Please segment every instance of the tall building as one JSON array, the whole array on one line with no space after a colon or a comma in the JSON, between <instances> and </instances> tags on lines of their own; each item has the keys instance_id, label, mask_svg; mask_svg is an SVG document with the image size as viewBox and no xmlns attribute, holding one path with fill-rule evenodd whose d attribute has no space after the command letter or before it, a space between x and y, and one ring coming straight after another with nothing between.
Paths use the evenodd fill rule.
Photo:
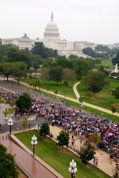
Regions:
<instances>
[{"instance_id":1,"label":"tall building","mask_svg":"<svg viewBox=\"0 0 119 178\"><path fill-rule=\"evenodd\" d=\"M54 17L52 12L51 14L50 21L47 25L45 29L43 39L41 40L37 38L35 40L31 39L26 35L28 34L24 34L24 36L20 38L14 38L6 39L2 39L2 44L12 44L17 46L21 49L29 48L27 49L31 50L35 42L43 42L44 46L48 48L56 49L57 50L59 55L65 55L67 57L72 54L77 56L86 57L87 57L86 55L82 53L82 49L88 47L90 47L94 49L95 45L95 43L93 43L82 41L72 41L62 40L60 37L60 35L58 27L54 20Z\"/></svg>"},{"instance_id":2,"label":"tall building","mask_svg":"<svg viewBox=\"0 0 119 178\"><path fill-rule=\"evenodd\" d=\"M4 45L11 44L17 46L21 49L27 49L31 50L33 46L34 42L35 41L31 39L27 36L26 32L23 36L24 37L18 38L14 38L2 39L2 44Z\"/></svg>"},{"instance_id":3,"label":"tall building","mask_svg":"<svg viewBox=\"0 0 119 178\"><path fill-rule=\"evenodd\" d=\"M51 16L50 21L47 25L45 29L43 40L44 46L48 47L49 48L56 49L60 55L65 55L67 56L73 53L75 53L74 48L74 44L75 43L64 40L62 40L60 39L60 35L59 30L57 25L54 21L53 13L51 13Z\"/></svg>"}]
</instances>

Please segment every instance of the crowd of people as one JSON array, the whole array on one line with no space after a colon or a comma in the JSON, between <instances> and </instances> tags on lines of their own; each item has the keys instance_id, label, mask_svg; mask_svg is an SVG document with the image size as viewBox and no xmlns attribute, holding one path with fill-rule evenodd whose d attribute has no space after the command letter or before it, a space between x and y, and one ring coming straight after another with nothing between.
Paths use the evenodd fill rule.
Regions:
<instances>
[{"instance_id":1,"label":"crowd of people","mask_svg":"<svg viewBox=\"0 0 119 178\"><path fill-rule=\"evenodd\" d=\"M97 116L89 112L79 109L74 108L66 104L62 103L57 103L46 98L38 98L37 96L32 98L32 104L31 113L35 115L36 119L40 117L45 117L46 121L51 122L52 125L56 125L63 128L65 130L78 136L79 136L80 142L84 141L83 140L87 141L90 135L95 134L99 136L100 140L99 144L98 145L101 149L107 152L112 156L116 158L119 158L119 123L113 122L113 121L103 117L104 116ZM0 99L2 96L2 98L11 100L15 100L18 96L13 93L0 91Z\"/></svg>"},{"instance_id":2,"label":"crowd of people","mask_svg":"<svg viewBox=\"0 0 119 178\"><path fill-rule=\"evenodd\" d=\"M108 119L101 116L97 116L83 110L76 109L62 103L54 103L50 102L46 99L40 98L42 99L33 98L32 107L32 112L36 114L36 117L41 116L43 116L54 125L61 126L65 130L66 130L70 133L72 133L78 135L80 139L84 139L87 140L89 136L95 133L99 136L101 140L98 146L102 149L107 152L114 157L119 158L119 123L113 122L114 121Z\"/></svg>"}]
</instances>

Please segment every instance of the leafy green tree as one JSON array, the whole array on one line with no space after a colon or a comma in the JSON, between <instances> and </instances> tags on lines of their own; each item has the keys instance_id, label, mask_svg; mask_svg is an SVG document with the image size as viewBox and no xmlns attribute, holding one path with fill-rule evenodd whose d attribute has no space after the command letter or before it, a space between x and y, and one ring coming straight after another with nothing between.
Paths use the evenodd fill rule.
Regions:
<instances>
[{"instance_id":1,"label":"leafy green tree","mask_svg":"<svg viewBox=\"0 0 119 178\"><path fill-rule=\"evenodd\" d=\"M48 134L49 136L50 130L48 123L44 123L41 125L40 132L40 136L42 136L46 137Z\"/></svg>"},{"instance_id":2,"label":"leafy green tree","mask_svg":"<svg viewBox=\"0 0 119 178\"><path fill-rule=\"evenodd\" d=\"M113 65L118 64L119 67L119 50L118 50L115 57L112 58L112 63Z\"/></svg>"},{"instance_id":3,"label":"leafy green tree","mask_svg":"<svg viewBox=\"0 0 119 178\"><path fill-rule=\"evenodd\" d=\"M54 50L44 47L44 44L41 42L36 42L33 47L32 50L33 54L41 56L42 58L55 57L57 56L57 50Z\"/></svg>"},{"instance_id":4,"label":"leafy green tree","mask_svg":"<svg viewBox=\"0 0 119 178\"><path fill-rule=\"evenodd\" d=\"M93 68L93 64L92 60L88 59L77 59L79 60L75 60L74 63L74 70L76 74L77 79L81 79L82 76L86 75L87 72Z\"/></svg>"},{"instance_id":5,"label":"leafy green tree","mask_svg":"<svg viewBox=\"0 0 119 178\"><path fill-rule=\"evenodd\" d=\"M49 69L47 68L42 68L40 71L41 75L41 79L42 78L46 80L49 80Z\"/></svg>"},{"instance_id":6,"label":"leafy green tree","mask_svg":"<svg viewBox=\"0 0 119 178\"><path fill-rule=\"evenodd\" d=\"M98 71L89 71L85 77L83 77L82 81L88 90L93 92L94 93L98 92L102 90L105 84L105 80L104 75L102 72Z\"/></svg>"},{"instance_id":7,"label":"leafy green tree","mask_svg":"<svg viewBox=\"0 0 119 178\"><path fill-rule=\"evenodd\" d=\"M18 176L18 172L16 167L14 158L11 154L7 153L7 150L4 146L0 144L0 178L17 178Z\"/></svg>"},{"instance_id":8,"label":"leafy green tree","mask_svg":"<svg viewBox=\"0 0 119 178\"><path fill-rule=\"evenodd\" d=\"M99 143L101 141L101 137L94 133L88 137L88 143L92 144L96 144L95 145Z\"/></svg>"},{"instance_id":9,"label":"leafy green tree","mask_svg":"<svg viewBox=\"0 0 119 178\"><path fill-rule=\"evenodd\" d=\"M90 144L86 145L88 146L82 147L81 147L79 155L80 155L80 159L81 159L83 164L87 165L88 161L89 161L94 158L95 150L94 152L94 147Z\"/></svg>"},{"instance_id":10,"label":"leafy green tree","mask_svg":"<svg viewBox=\"0 0 119 178\"><path fill-rule=\"evenodd\" d=\"M97 45L95 48L96 51L101 52L110 52L110 48L106 45Z\"/></svg>"},{"instance_id":11,"label":"leafy green tree","mask_svg":"<svg viewBox=\"0 0 119 178\"><path fill-rule=\"evenodd\" d=\"M116 107L112 105L111 110L113 114L116 112Z\"/></svg>"},{"instance_id":12,"label":"leafy green tree","mask_svg":"<svg viewBox=\"0 0 119 178\"><path fill-rule=\"evenodd\" d=\"M19 95L19 97L16 102L16 106L20 109L18 110L24 111L25 110L29 110L30 109L32 105L32 101L30 95L26 93L22 93L24 94Z\"/></svg>"},{"instance_id":13,"label":"leafy green tree","mask_svg":"<svg viewBox=\"0 0 119 178\"><path fill-rule=\"evenodd\" d=\"M115 88L116 89L112 91L112 95L115 96L116 99L119 99L119 86Z\"/></svg>"},{"instance_id":14,"label":"leafy green tree","mask_svg":"<svg viewBox=\"0 0 119 178\"><path fill-rule=\"evenodd\" d=\"M85 54L94 58L96 57L96 53L92 48L88 47L86 48L85 48L82 50L84 54Z\"/></svg>"},{"instance_id":15,"label":"leafy green tree","mask_svg":"<svg viewBox=\"0 0 119 178\"><path fill-rule=\"evenodd\" d=\"M76 75L74 69L68 68L64 68L63 71L63 80L64 78L66 82L67 81L76 80Z\"/></svg>"},{"instance_id":16,"label":"leafy green tree","mask_svg":"<svg viewBox=\"0 0 119 178\"><path fill-rule=\"evenodd\" d=\"M31 53L33 52L29 53L30 65L32 67L35 69L37 69L41 66L39 65L42 65L43 61L42 57L38 55L33 54Z\"/></svg>"},{"instance_id":17,"label":"leafy green tree","mask_svg":"<svg viewBox=\"0 0 119 178\"><path fill-rule=\"evenodd\" d=\"M22 120L22 125L24 128L25 129L28 125L29 123L27 119L23 119L25 120Z\"/></svg>"},{"instance_id":18,"label":"leafy green tree","mask_svg":"<svg viewBox=\"0 0 119 178\"><path fill-rule=\"evenodd\" d=\"M61 81L63 77L63 71L61 66L56 66L58 67L51 67L49 70L49 76L50 80L53 80L57 82L61 82Z\"/></svg>"},{"instance_id":19,"label":"leafy green tree","mask_svg":"<svg viewBox=\"0 0 119 178\"><path fill-rule=\"evenodd\" d=\"M16 47L14 47L10 48L7 52L8 63L9 62L18 62L19 61L29 63L30 62L29 59L29 55L28 51L21 49L20 49Z\"/></svg>"},{"instance_id":20,"label":"leafy green tree","mask_svg":"<svg viewBox=\"0 0 119 178\"><path fill-rule=\"evenodd\" d=\"M56 58L55 61L57 65L58 66L62 66L64 68L73 68L73 61L71 59L67 59L67 58L63 56L60 56Z\"/></svg>"},{"instance_id":21,"label":"leafy green tree","mask_svg":"<svg viewBox=\"0 0 119 178\"><path fill-rule=\"evenodd\" d=\"M8 82L9 76L13 74L13 71L14 67L12 63L8 62L2 62L4 63L0 63L0 73L6 77L7 79Z\"/></svg>"},{"instance_id":22,"label":"leafy green tree","mask_svg":"<svg viewBox=\"0 0 119 178\"><path fill-rule=\"evenodd\" d=\"M23 62L15 62L11 65L13 65L13 74L18 83L18 85L21 79L21 77L27 76L26 75L26 70L27 72L26 68L26 64Z\"/></svg>"},{"instance_id":23,"label":"leafy green tree","mask_svg":"<svg viewBox=\"0 0 119 178\"><path fill-rule=\"evenodd\" d=\"M68 148L69 140L69 134L63 131L61 131L57 137L59 147L60 146L67 146Z\"/></svg>"},{"instance_id":24,"label":"leafy green tree","mask_svg":"<svg viewBox=\"0 0 119 178\"><path fill-rule=\"evenodd\" d=\"M34 79L36 78L32 79L29 81L29 83L30 85L34 87L32 88L35 88L35 90L37 86L41 86L39 85L41 84L39 79Z\"/></svg>"}]
</instances>

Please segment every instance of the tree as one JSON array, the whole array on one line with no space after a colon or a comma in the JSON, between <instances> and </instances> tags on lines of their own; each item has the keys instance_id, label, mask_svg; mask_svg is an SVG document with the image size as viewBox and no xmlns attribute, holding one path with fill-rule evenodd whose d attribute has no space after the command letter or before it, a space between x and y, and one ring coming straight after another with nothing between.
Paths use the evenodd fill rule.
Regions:
<instances>
[{"instance_id":1,"label":"tree","mask_svg":"<svg viewBox=\"0 0 119 178\"><path fill-rule=\"evenodd\" d=\"M50 68L49 71L49 76L50 80L53 80L57 82L61 82L63 75L63 71L61 66L54 67L54 66Z\"/></svg>"},{"instance_id":2,"label":"tree","mask_svg":"<svg viewBox=\"0 0 119 178\"><path fill-rule=\"evenodd\" d=\"M0 73L4 75L7 79L8 82L9 76L13 74L13 70L14 68L12 63L8 62L2 62L4 63L0 63Z\"/></svg>"},{"instance_id":3,"label":"tree","mask_svg":"<svg viewBox=\"0 0 119 178\"><path fill-rule=\"evenodd\" d=\"M67 81L76 80L76 75L74 70L69 68L64 68L63 71L63 80L64 78L66 82Z\"/></svg>"},{"instance_id":4,"label":"tree","mask_svg":"<svg viewBox=\"0 0 119 178\"><path fill-rule=\"evenodd\" d=\"M20 109L18 110L24 111L25 110L29 110L30 109L32 105L32 101L30 95L26 93L23 93L23 95L22 93L16 101L16 106Z\"/></svg>"},{"instance_id":5,"label":"tree","mask_svg":"<svg viewBox=\"0 0 119 178\"><path fill-rule=\"evenodd\" d=\"M40 132L40 136L44 136L45 137L50 133L50 129L48 123L44 123L41 125Z\"/></svg>"},{"instance_id":6,"label":"tree","mask_svg":"<svg viewBox=\"0 0 119 178\"><path fill-rule=\"evenodd\" d=\"M57 50L55 50L44 47L44 44L41 42L36 42L33 47L32 50L33 54L41 56L42 58L55 57L57 56Z\"/></svg>"},{"instance_id":7,"label":"tree","mask_svg":"<svg viewBox=\"0 0 119 178\"><path fill-rule=\"evenodd\" d=\"M96 58L96 53L92 48L88 47L86 48L85 48L82 50L84 54L85 54L94 58L95 56Z\"/></svg>"},{"instance_id":8,"label":"tree","mask_svg":"<svg viewBox=\"0 0 119 178\"><path fill-rule=\"evenodd\" d=\"M119 99L119 86L115 88L116 89L112 91L112 95L115 96L116 99Z\"/></svg>"},{"instance_id":9,"label":"tree","mask_svg":"<svg viewBox=\"0 0 119 178\"><path fill-rule=\"evenodd\" d=\"M34 79L36 78L32 79L29 81L29 83L30 85L34 87L32 88L35 88L35 90L37 86L41 86L39 85L41 84L39 79Z\"/></svg>"},{"instance_id":10,"label":"tree","mask_svg":"<svg viewBox=\"0 0 119 178\"><path fill-rule=\"evenodd\" d=\"M74 70L76 74L77 79L81 79L82 76L86 75L87 72L93 68L93 64L92 60L88 59L81 59L83 58L76 60L74 62Z\"/></svg>"},{"instance_id":11,"label":"tree","mask_svg":"<svg viewBox=\"0 0 119 178\"><path fill-rule=\"evenodd\" d=\"M119 51L118 49L116 56L112 58L112 63L113 65L118 64L119 66Z\"/></svg>"},{"instance_id":12,"label":"tree","mask_svg":"<svg viewBox=\"0 0 119 178\"><path fill-rule=\"evenodd\" d=\"M113 114L116 112L116 107L112 105L111 110Z\"/></svg>"},{"instance_id":13,"label":"tree","mask_svg":"<svg viewBox=\"0 0 119 178\"><path fill-rule=\"evenodd\" d=\"M29 123L27 119L24 119L22 122L22 127L23 125L24 129L28 126Z\"/></svg>"},{"instance_id":14,"label":"tree","mask_svg":"<svg viewBox=\"0 0 119 178\"><path fill-rule=\"evenodd\" d=\"M110 48L106 45L97 45L95 48L96 51L103 52L110 52Z\"/></svg>"},{"instance_id":15,"label":"tree","mask_svg":"<svg viewBox=\"0 0 119 178\"><path fill-rule=\"evenodd\" d=\"M86 145L88 146L82 147L81 147L79 155L80 155L80 159L81 159L83 164L87 165L88 161L89 161L94 158L95 150L94 152L94 147L90 144Z\"/></svg>"},{"instance_id":16,"label":"tree","mask_svg":"<svg viewBox=\"0 0 119 178\"><path fill-rule=\"evenodd\" d=\"M92 144L96 144L95 145L99 143L101 141L101 137L99 136L95 133L94 133L88 137L88 143Z\"/></svg>"},{"instance_id":17,"label":"tree","mask_svg":"<svg viewBox=\"0 0 119 178\"><path fill-rule=\"evenodd\" d=\"M82 81L88 90L93 92L94 93L101 91L104 86L106 82L105 81L104 74L102 72L98 71L89 71L85 77L83 77Z\"/></svg>"},{"instance_id":18,"label":"tree","mask_svg":"<svg viewBox=\"0 0 119 178\"><path fill-rule=\"evenodd\" d=\"M19 84L21 77L27 76L26 75L26 64L23 62L17 62L13 63L13 74L18 83Z\"/></svg>"},{"instance_id":19,"label":"tree","mask_svg":"<svg viewBox=\"0 0 119 178\"><path fill-rule=\"evenodd\" d=\"M18 176L18 172L16 167L14 158L11 154L7 153L7 150L4 146L0 144L0 178L17 178Z\"/></svg>"},{"instance_id":20,"label":"tree","mask_svg":"<svg viewBox=\"0 0 119 178\"><path fill-rule=\"evenodd\" d=\"M63 131L61 131L57 137L59 147L60 146L67 146L68 148L69 140L69 134Z\"/></svg>"}]
</instances>

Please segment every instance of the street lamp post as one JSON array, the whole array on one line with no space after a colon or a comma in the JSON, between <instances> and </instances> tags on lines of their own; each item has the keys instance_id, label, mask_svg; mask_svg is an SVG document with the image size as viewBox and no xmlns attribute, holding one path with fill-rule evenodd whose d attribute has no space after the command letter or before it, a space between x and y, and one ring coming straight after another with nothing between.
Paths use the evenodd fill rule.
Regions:
<instances>
[{"instance_id":1,"label":"street lamp post","mask_svg":"<svg viewBox=\"0 0 119 178\"><path fill-rule=\"evenodd\" d=\"M35 155L35 147L37 143L37 138L34 134L31 141L31 143L33 147L33 155Z\"/></svg>"},{"instance_id":2,"label":"street lamp post","mask_svg":"<svg viewBox=\"0 0 119 178\"><path fill-rule=\"evenodd\" d=\"M71 174L71 178L75 178L75 174L77 171L77 167L75 166L77 166L75 161L72 159L71 163L70 161L69 171Z\"/></svg>"},{"instance_id":3,"label":"street lamp post","mask_svg":"<svg viewBox=\"0 0 119 178\"><path fill-rule=\"evenodd\" d=\"M8 120L8 124L10 128L10 133L11 135L11 131L13 123L13 119L10 117Z\"/></svg>"}]
</instances>

